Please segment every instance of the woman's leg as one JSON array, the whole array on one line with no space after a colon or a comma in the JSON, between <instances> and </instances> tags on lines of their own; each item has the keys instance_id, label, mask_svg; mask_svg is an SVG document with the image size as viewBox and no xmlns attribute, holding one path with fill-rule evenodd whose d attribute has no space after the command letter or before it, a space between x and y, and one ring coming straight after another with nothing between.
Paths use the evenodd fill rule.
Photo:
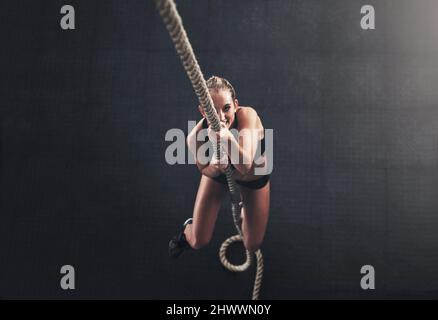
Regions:
<instances>
[{"instance_id":1,"label":"woman's leg","mask_svg":"<svg viewBox=\"0 0 438 320\"><path fill-rule=\"evenodd\" d=\"M186 240L193 249L198 249L208 244L211 239L220 206L226 192L226 186L206 176L202 175L195 202L193 214L193 223L187 225L184 232Z\"/></svg>"},{"instance_id":2,"label":"woman's leg","mask_svg":"<svg viewBox=\"0 0 438 320\"><path fill-rule=\"evenodd\" d=\"M261 244L262 244L269 216L270 198L270 181L262 189L250 189L242 186L241 189L244 205L243 211L242 230L245 248L252 252L257 251Z\"/></svg>"}]
</instances>

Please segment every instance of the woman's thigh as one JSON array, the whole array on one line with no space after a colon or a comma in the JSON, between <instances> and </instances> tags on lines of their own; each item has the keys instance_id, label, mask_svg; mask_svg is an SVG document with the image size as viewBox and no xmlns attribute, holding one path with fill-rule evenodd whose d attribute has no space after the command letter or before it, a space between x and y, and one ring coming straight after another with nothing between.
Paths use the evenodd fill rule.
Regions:
<instances>
[{"instance_id":1,"label":"woman's thigh","mask_svg":"<svg viewBox=\"0 0 438 320\"><path fill-rule=\"evenodd\" d=\"M262 189L252 189L241 187L242 196L244 205L243 210L242 230L243 232L245 245L248 250L253 251L257 249L261 244L263 240L269 216L270 200L270 181Z\"/></svg>"},{"instance_id":2,"label":"woman's thigh","mask_svg":"<svg viewBox=\"0 0 438 320\"><path fill-rule=\"evenodd\" d=\"M194 207L193 216L193 222L191 226L192 232L193 242L197 244L198 247L205 245L209 242L212 236L218 213L223 199L226 193L226 186L206 176L202 175L197 194Z\"/></svg>"}]
</instances>

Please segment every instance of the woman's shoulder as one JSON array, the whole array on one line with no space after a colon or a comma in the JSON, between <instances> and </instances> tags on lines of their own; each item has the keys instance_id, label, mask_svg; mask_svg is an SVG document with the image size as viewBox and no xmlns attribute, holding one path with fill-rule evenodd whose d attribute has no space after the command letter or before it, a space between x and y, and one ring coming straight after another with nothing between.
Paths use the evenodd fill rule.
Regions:
<instances>
[{"instance_id":1,"label":"woman's shoulder","mask_svg":"<svg viewBox=\"0 0 438 320\"><path fill-rule=\"evenodd\" d=\"M238 118L244 120L242 119L253 118L258 118L258 115L256 111L253 107L247 106L239 106L237 110L236 111Z\"/></svg>"},{"instance_id":2,"label":"woman's shoulder","mask_svg":"<svg viewBox=\"0 0 438 320\"><path fill-rule=\"evenodd\" d=\"M250 123L255 123L252 121L255 121L257 129L258 128L263 128L260 117L259 116L254 108L249 106L239 106L238 110L236 111L236 115L239 123L245 123L249 124Z\"/></svg>"},{"instance_id":3,"label":"woman's shoulder","mask_svg":"<svg viewBox=\"0 0 438 320\"><path fill-rule=\"evenodd\" d=\"M238 112L249 113L253 113L257 114L256 110L253 107L249 106L238 106L237 110Z\"/></svg>"}]
</instances>

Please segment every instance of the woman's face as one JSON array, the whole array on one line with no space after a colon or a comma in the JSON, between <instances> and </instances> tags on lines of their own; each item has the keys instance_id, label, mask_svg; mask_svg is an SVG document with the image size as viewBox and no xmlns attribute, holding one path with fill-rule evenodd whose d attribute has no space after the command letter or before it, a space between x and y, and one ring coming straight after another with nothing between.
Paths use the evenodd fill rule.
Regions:
<instances>
[{"instance_id":1,"label":"woman's face","mask_svg":"<svg viewBox=\"0 0 438 320\"><path fill-rule=\"evenodd\" d=\"M235 116L235 112L238 105L237 99L232 100L231 92L228 90L214 90L210 89L209 91L212 98L215 109L221 122L225 124L228 129L233 123ZM204 109L200 108L201 113L205 117Z\"/></svg>"}]
</instances>

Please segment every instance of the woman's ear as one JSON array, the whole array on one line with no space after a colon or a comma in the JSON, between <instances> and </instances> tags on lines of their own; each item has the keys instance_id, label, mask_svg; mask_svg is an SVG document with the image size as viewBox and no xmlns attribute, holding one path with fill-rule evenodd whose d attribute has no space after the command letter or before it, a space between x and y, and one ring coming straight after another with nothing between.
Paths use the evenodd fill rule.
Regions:
<instances>
[{"instance_id":1,"label":"woman's ear","mask_svg":"<svg viewBox=\"0 0 438 320\"><path fill-rule=\"evenodd\" d=\"M239 105L239 103L237 99L234 99L234 102L236 109Z\"/></svg>"}]
</instances>

